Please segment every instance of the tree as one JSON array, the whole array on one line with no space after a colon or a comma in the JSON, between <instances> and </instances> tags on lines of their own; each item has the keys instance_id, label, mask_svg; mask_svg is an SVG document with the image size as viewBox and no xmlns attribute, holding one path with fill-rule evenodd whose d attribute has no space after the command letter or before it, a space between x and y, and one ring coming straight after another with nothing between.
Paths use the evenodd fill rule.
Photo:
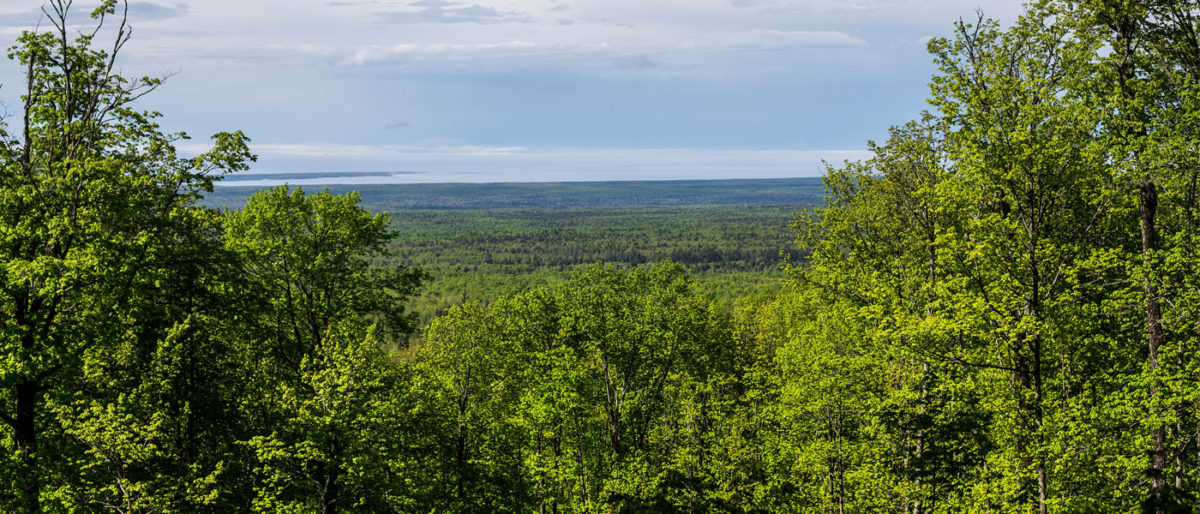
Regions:
<instances>
[{"instance_id":1,"label":"tree","mask_svg":"<svg viewBox=\"0 0 1200 514\"><path fill-rule=\"evenodd\" d=\"M425 276L422 271L401 266L376 265L392 235L386 214L372 214L358 206L358 194L332 195L326 191L313 195L283 186L254 193L243 209L226 213L224 245L238 260L231 297L240 297L244 308L234 321L238 361L248 385L245 397L239 399L253 455L244 471L260 486L248 508L264 511L317 509L325 513L348 509L400 509L407 495L399 481L410 478L395 464L402 461L405 430L403 371L388 361L383 347L393 347L413 330L414 318L403 307Z\"/></svg>"},{"instance_id":2,"label":"tree","mask_svg":"<svg viewBox=\"0 0 1200 514\"><path fill-rule=\"evenodd\" d=\"M726 433L725 421L740 390L735 386L743 361L728 319L694 289L682 267L672 262L628 270L598 264L576 272L568 284L504 298L485 307L468 303L433 321L417 359L418 385L427 412L437 412L442 482L433 500L451 510L571 512L606 510L659 511L666 509L702 510L730 505L720 495L719 442Z\"/></svg>"},{"instance_id":3,"label":"tree","mask_svg":"<svg viewBox=\"0 0 1200 514\"><path fill-rule=\"evenodd\" d=\"M53 469L80 446L60 430L51 407L83 390L84 356L101 354L120 344L130 323L142 324L133 296L153 293L152 280L164 263L155 258L174 241L186 218L198 215L193 200L212 187L213 175L243 169L251 157L241 132L216 134L213 150L190 159L178 156L172 144L186 134L163 134L154 121L158 113L137 111L132 102L161 85L160 78L127 79L116 72L116 59L132 33L115 0L106 0L91 13L96 27L71 38L71 0L52 0L46 11L50 30L23 33L8 54L27 70L21 117L14 132L4 126L0 134L0 262L0 311L0 420L4 421L5 478L0 500L7 509L35 512L52 493ZM116 18L109 50L99 48L97 40Z\"/></svg>"},{"instance_id":4,"label":"tree","mask_svg":"<svg viewBox=\"0 0 1200 514\"><path fill-rule=\"evenodd\" d=\"M1110 158L1123 192L1137 200L1138 216L1128 222L1137 229L1129 258L1141 288L1142 332L1146 380L1137 383L1149 395L1147 416L1143 432L1149 437L1147 470L1151 485L1144 501L1147 511L1165 512L1193 502L1200 454L1187 448L1200 443L1195 406L1198 363L1190 357L1197 347L1195 316L1197 274L1193 265L1196 245L1197 178L1200 168L1195 152L1200 135L1196 130L1197 81L1200 77L1200 38L1196 33L1198 4L1188 1L1158 1L1105 2L1088 0L1066 2L1078 30L1102 39L1114 50L1099 60L1093 86L1108 96L1107 140Z\"/></svg>"},{"instance_id":5,"label":"tree","mask_svg":"<svg viewBox=\"0 0 1200 514\"><path fill-rule=\"evenodd\" d=\"M285 417L269 434L255 436L247 442L254 452L256 487L252 507L255 512L332 512L345 511L399 512L413 510L415 493L409 486L414 481L415 473L406 463L406 439L411 431L403 398L404 370L390 362L372 332L365 333L351 321L331 325L315 353L302 359L299 381L280 383L278 407Z\"/></svg>"},{"instance_id":6,"label":"tree","mask_svg":"<svg viewBox=\"0 0 1200 514\"><path fill-rule=\"evenodd\" d=\"M933 77L931 103L937 110L920 122L897 129L871 160L831 170L827 175L828 207L798 226L812 259L795 273L805 286L819 288L854 305L868 328L864 336L890 349L892 390L874 407L884 435L904 449L900 473L909 512L940 508L991 509L1012 505L1043 512L1056 508L1088 510L1117 502L1122 487L1103 488L1084 462L1099 462L1117 443L1096 443L1092 429L1109 428L1077 421L1105 412L1104 404L1124 395L1125 386L1116 376L1129 372L1133 361L1128 354L1108 354L1105 347L1130 335L1125 319L1108 304L1124 296L1121 226L1129 212L1127 198L1117 192L1103 143L1104 97L1090 82L1100 42L1073 30L1054 5L1034 5L1007 31L982 17L973 24L959 21L954 39L934 39L929 45L941 72Z\"/></svg>"},{"instance_id":7,"label":"tree","mask_svg":"<svg viewBox=\"0 0 1200 514\"><path fill-rule=\"evenodd\" d=\"M392 234L387 214L372 214L358 206L359 194L333 195L327 191L307 196L302 189L281 186L256 193L249 198L245 207L227 215L225 238L227 248L239 256L243 265L244 292L266 305L250 329L255 333L268 334L274 355L294 371L302 359L316 350L327 329L335 322L346 317L379 322L382 337L391 337L394 344L401 343L414 328L415 317L405 311L404 304L426 276L423 272L403 265L380 266L374 260L383 255Z\"/></svg>"},{"instance_id":8,"label":"tree","mask_svg":"<svg viewBox=\"0 0 1200 514\"><path fill-rule=\"evenodd\" d=\"M1013 28L1003 32L981 18L974 27L960 22L956 41L935 40L929 45L943 73L933 81L933 102L952 129L948 135L950 159L955 163L975 215L959 228L961 245L950 250L965 260L958 270L971 286L961 292L982 302L984 309L976 313L1004 355L995 365L1008 370L1018 387L1013 392L1016 410L1014 447L1030 474L1018 477L1018 500L1034 503L1045 513L1054 493L1050 483L1051 456L1046 453L1049 435L1050 356L1059 351L1058 325L1070 319L1069 278L1080 261L1088 256L1111 211L1104 188L1108 178L1096 136L1100 125L1097 96L1088 86L1085 72L1097 49L1095 40L1069 34L1070 28L1055 20L1053 10L1034 8L1027 11Z\"/></svg>"}]
</instances>

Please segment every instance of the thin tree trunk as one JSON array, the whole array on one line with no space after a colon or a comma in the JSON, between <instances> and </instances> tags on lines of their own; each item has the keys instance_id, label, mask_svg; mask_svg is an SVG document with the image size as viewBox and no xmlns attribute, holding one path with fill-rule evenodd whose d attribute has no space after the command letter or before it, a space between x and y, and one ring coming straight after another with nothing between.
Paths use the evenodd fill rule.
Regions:
<instances>
[{"instance_id":1,"label":"thin tree trunk","mask_svg":"<svg viewBox=\"0 0 1200 514\"><path fill-rule=\"evenodd\" d=\"M336 453L334 453L324 462L326 483L321 498L322 514L336 514L339 510L339 499L341 495L341 478L342 472L341 467L329 461L335 457ZM339 448L335 443L334 452L341 452Z\"/></svg>"},{"instance_id":2,"label":"thin tree trunk","mask_svg":"<svg viewBox=\"0 0 1200 514\"><path fill-rule=\"evenodd\" d=\"M1161 324L1161 311L1154 271L1153 253L1156 248L1156 231L1155 220L1157 208L1157 191L1155 183L1148 178L1142 181L1140 191L1140 211L1143 259L1147 267L1144 285L1147 333L1148 337L1148 363L1152 373L1159 368L1158 348L1166 341ZM1165 474L1166 455L1165 450L1165 426L1159 425L1151 429L1150 469L1151 489L1156 514L1163 512L1164 492L1166 483ZM1150 391L1152 398L1160 393L1161 385L1159 380L1155 379Z\"/></svg>"},{"instance_id":3,"label":"thin tree trunk","mask_svg":"<svg viewBox=\"0 0 1200 514\"><path fill-rule=\"evenodd\" d=\"M1046 514L1048 497L1045 459L1040 446L1033 455L1029 450L1030 443L1036 438L1041 438L1041 427L1042 423L1040 381L1036 375L1039 370L1029 362L1031 358L1026 357L1022 352L1028 349L1037 355L1036 348L1039 344L1033 344L1027 347L1025 342L1021 342L1014 350L1014 376L1020 387L1021 394L1018 405L1023 433L1016 442L1017 453L1022 456L1022 466L1034 465L1038 501L1037 505L1039 514ZM1022 476L1023 488L1031 486L1028 476ZM1033 392L1033 400L1028 399L1028 390ZM1027 493L1022 492L1022 497Z\"/></svg>"},{"instance_id":4,"label":"thin tree trunk","mask_svg":"<svg viewBox=\"0 0 1200 514\"><path fill-rule=\"evenodd\" d=\"M918 465L918 474L915 484L917 492L917 498L913 503L912 514L921 514L923 511L922 498L922 490L923 482L920 473L924 468L922 460L926 443L925 436L925 432L923 428L918 428L916 435L916 440L915 455ZM927 414L926 402L928 401L928 386L927 381L930 369L929 362L922 363L923 374L921 384L921 391L919 411L922 416ZM930 314L927 308L927 315ZM931 266L931 276L932 274L932 264Z\"/></svg>"},{"instance_id":5,"label":"thin tree trunk","mask_svg":"<svg viewBox=\"0 0 1200 514\"><path fill-rule=\"evenodd\" d=\"M460 501L465 500L466 470L466 462L467 458L466 453L466 429L460 422L456 439L456 487L457 497Z\"/></svg>"},{"instance_id":6,"label":"thin tree trunk","mask_svg":"<svg viewBox=\"0 0 1200 514\"><path fill-rule=\"evenodd\" d=\"M1174 484L1175 490L1183 491L1184 458L1186 447L1188 441L1184 434L1184 427L1181 418L1176 423L1172 437L1178 439L1183 447L1175 451L1175 463ZM1177 413L1182 416L1184 413L1181 408Z\"/></svg>"},{"instance_id":7,"label":"thin tree trunk","mask_svg":"<svg viewBox=\"0 0 1200 514\"><path fill-rule=\"evenodd\" d=\"M19 451L22 466L21 477L23 498L21 502L23 511L31 513L40 512L40 476L37 458L37 440L36 413L38 390L37 384L28 381L24 381L16 385L16 409L14 431L14 438Z\"/></svg>"},{"instance_id":8,"label":"thin tree trunk","mask_svg":"<svg viewBox=\"0 0 1200 514\"><path fill-rule=\"evenodd\" d=\"M21 493L23 497L18 503L23 511L32 513L40 511L40 484L41 474L37 459L37 428L36 423L38 403L39 385L26 374L15 386L15 408L12 425L14 442L16 443L22 468L20 473ZM14 322L25 329L21 342L22 348L27 354L31 354L35 347L35 324L29 321L29 312L39 310L39 300L30 300L27 292L17 303Z\"/></svg>"}]
</instances>

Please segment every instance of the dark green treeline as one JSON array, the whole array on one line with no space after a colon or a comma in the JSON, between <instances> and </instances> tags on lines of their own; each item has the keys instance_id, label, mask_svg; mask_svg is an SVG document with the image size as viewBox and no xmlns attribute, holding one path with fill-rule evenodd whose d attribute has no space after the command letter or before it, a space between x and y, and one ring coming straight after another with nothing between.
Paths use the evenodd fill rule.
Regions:
<instances>
[{"instance_id":1,"label":"dark green treeline","mask_svg":"<svg viewBox=\"0 0 1200 514\"><path fill-rule=\"evenodd\" d=\"M796 260L785 265L788 287L768 298L744 299L731 310L707 297L680 264L582 267L563 284L454 307L422 328L406 306L427 276L423 271L395 264L393 222L359 207L358 197L278 188L258 193L239 211L214 211L196 203L223 173L245 169L253 158L240 132L217 134L211 152L181 158L172 146L186 135L161 133L154 114L135 110L130 102L160 85L158 79L129 79L113 73L115 57L128 38L115 1L103 2L92 16L111 30L116 46L68 29L68 1L53 0L43 32L22 34L11 55L27 72L22 111L0 134L0 509L16 512L975 512L1188 512L1200 510L1200 259L1200 46L1197 3L1160 0L1039 1L1008 29L981 18L928 45L940 70L931 82L930 113L894 129L869 160L828 168L824 206L795 219ZM395 354L419 328L422 344Z\"/></svg>"}]
</instances>

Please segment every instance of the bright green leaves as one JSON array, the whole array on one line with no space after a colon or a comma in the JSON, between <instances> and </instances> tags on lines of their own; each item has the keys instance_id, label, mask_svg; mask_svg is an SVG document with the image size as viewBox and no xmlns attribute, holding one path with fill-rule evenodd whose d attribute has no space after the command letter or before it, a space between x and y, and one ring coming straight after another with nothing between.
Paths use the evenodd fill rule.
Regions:
<instances>
[{"instance_id":1,"label":"bright green leaves","mask_svg":"<svg viewBox=\"0 0 1200 514\"><path fill-rule=\"evenodd\" d=\"M234 323L233 333L241 360L237 364L249 383L238 407L246 436L239 444L250 452L251 463L243 471L257 484L246 507L260 512L334 510L400 511L412 508L414 472L408 448L414 444L405 370L388 359L383 349L404 346L413 322L403 306L425 275L402 266L387 269L375 264L391 235L387 215L369 213L358 206L358 195L305 194L302 190L279 187L254 194L242 210L226 213L224 245L238 259L230 294L245 306Z\"/></svg>"},{"instance_id":2,"label":"bright green leaves","mask_svg":"<svg viewBox=\"0 0 1200 514\"><path fill-rule=\"evenodd\" d=\"M894 131L886 144L873 146L875 158L828 171L826 208L796 222L800 247L811 255L807 265L791 269L803 291L830 294L860 326L856 338L872 342L862 369L841 363L818 332L799 336L817 353L792 352L793 357L840 364L813 368L806 375L834 381L854 373L888 379L858 418L895 446L902 466L888 471L860 461L851 468L895 485L881 491L907 510L1064 510L1162 509L1196 477L1192 446L1196 367L1189 356L1195 340L1191 255L1195 188L1191 130L1177 122L1190 118L1187 51L1164 43L1164 37L1185 46L1194 40L1194 6L1153 2L1083 2L1083 6L1044 1L1033 6L1011 27L1003 30L995 22L959 23L955 37L929 43L941 72L931 82L933 113ZM875 484L846 482L855 488L820 501L839 505ZM1155 503L1144 503L1147 475L1152 479ZM1159 462L1149 467L1145 455L1153 448ZM820 379L800 389L820 391ZM1148 336L1160 323L1166 335Z\"/></svg>"},{"instance_id":3,"label":"bright green leaves","mask_svg":"<svg viewBox=\"0 0 1200 514\"><path fill-rule=\"evenodd\" d=\"M220 259L207 251L214 233L211 216L193 205L197 192L212 187L205 174L241 169L250 157L241 134L218 136L217 147L194 160L178 157L172 143L180 136L163 134L153 120L158 114L135 110L134 101L162 83L156 78L127 79L116 73L115 60L129 33L122 23L111 32L69 28L69 1L51 1L47 7L46 31L23 33L8 54L26 70L19 126L2 126L0 156L0 398L3 448L20 467L5 470L0 502L6 510L30 511L73 502L109 502L132 509L209 495L199 489L218 466L210 460L190 471L158 463L171 460L180 446L162 443L171 424L189 417L184 402L171 411L154 411L169 404L147 392L162 385L114 377L161 364L158 349L174 348L189 313L184 304L207 295L195 271ZM106 1L92 17L114 16L116 2ZM113 43L99 43L96 39L110 36Z\"/></svg>"},{"instance_id":4,"label":"bright green leaves","mask_svg":"<svg viewBox=\"0 0 1200 514\"><path fill-rule=\"evenodd\" d=\"M434 321L417 361L423 391L445 429L441 440L448 478L440 487L441 500L453 509L524 510L537 507L575 511L618 509L704 508L719 503L722 475L708 466L738 396L733 382L747 358L741 353L728 320L694 290L679 265L664 264L625 271L598 265L577 272L566 286L505 298L485 308L467 304ZM501 491L523 491L512 497Z\"/></svg>"},{"instance_id":5,"label":"bright green leaves","mask_svg":"<svg viewBox=\"0 0 1200 514\"><path fill-rule=\"evenodd\" d=\"M387 359L373 333L354 328L354 323L340 323L328 329L315 353L302 360L299 381L278 383L276 407L283 417L269 434L252 437L246 444L254 453L254 475L263 485L255 489L254 510L262 512L310 512L315 505L323 509L335 508L347 510L398 511L411 507L411 493L405 484L413 478L401 459L402 442L409 428L403 424L407 417L401 408L404 402L398 399L401 371Z\"/></svg>"},{"instance_id":6,"label":"bright green leaves","mask_svg":"<svg viewBox=\"0 0 1200 514\"><path fill-rule=\"evenodd\" d=\"M356 198L280 187L260 192L241 211L217 213L192 204L224 172L244 170L254 158L242 132L217 134L210 153L180 158L172 145L186 134L161 134L154 113L135 111L132 101L161 84L157 78L126 79L111 73L114 56L64 29L66 2L51 1L51 33L25 33L10 53L29 73L22 126L0 137L0 506L7 510L491 512L736 511L1158 511L1185 506L1198 483L1197 290L1197 72L1194 3L1038 1L1009 29L983 19L929 45L940 71L932 80L933 112L893 130L869 160L827 170L826 205L794 222L803 261L789 267L793 288L756 303L742 302L733 318L697 292L683 267L668 263L626 270L600 264L577 271L565 285L450 309L407 348L415 321L403 305L425 277L419 270L389 265L390 218L362 210ZM114 17L120 5L102 2L93 17ZM128 33L117 27L117 50Z\"/></svg>"},{"instance_id":7,"label":"bright green leaves","mask_svg":"<svg viewBox=\"0 0 1200 514\"><path fill-rule=\"evenodd\" d=\"M401 266L385 268L373 264L372 259L380 255L390 237L388 218L383 214L372 214L359 207L357 194L337 196L325 192L307 196L302 190L279 187L254 194L242 210L230 213L226 222L226 247L242 258L246 294L258 296L271 307L259 317L260 331L271 335L279 355L294 367L315 349L326 329L336 320L350 316L379 322L383 335L398 343L413 329L414 317L405 312L403 304L424 278L424 273Z\"/></svg>"}]
</instances>

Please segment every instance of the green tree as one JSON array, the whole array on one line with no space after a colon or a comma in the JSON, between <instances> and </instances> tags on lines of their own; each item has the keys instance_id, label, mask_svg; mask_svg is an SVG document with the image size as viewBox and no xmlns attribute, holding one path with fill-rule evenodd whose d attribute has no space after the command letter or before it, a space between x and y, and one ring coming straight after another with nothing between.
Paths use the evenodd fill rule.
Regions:
<instances>
[{"instance_id":1,"label":"green tree","mask_svg":"<svg viewBox=\"0 0 1200 514\"><path fill-rule=\"evenodd\" d=\"M404 393L404 370L390 362L373 333L364 333L352 323L340 323L330 327L318 348L301 362L299 381L281 383L277 408L286 416L269 434L256 436L247 442L254 452L257 485L252 506L256 512L331 512L345 511L402 512L417 508L409 486L415 477L411 467L405 464L406 436L411 429L406 423L405 401L397 396Z\"/></svg>"},{"instance_id":2,"label":"green tree","mask_svg":"<svg viewBox=\"0 0 1200 514\"><path fill-rule=\"evenodd\" d=\"M459 511L489 510L594 512L607 510L650 511L668 509L702 510L726 505L720 493L717 436L739 391L735 385L742 361L729 319L695 290L681 265L662 263L626 271L599 264L576 272L569 283L506 298L484 307L468 303L433 321L417 359L424 402L441 419L442 491L434 496L449 509Z\"/></svg>"},{"instance_id":3,"label":"green tree","mask_svg":"<svg viewBox=\"0 0 1200 514\"><path fill-rule=\"evenodd\" d=\"M1200 75L1200 39L1197 35L1197 3L1149 0L1124 2L1067 1L1079 30L1099 37L1114 50L1098 61L1093 86L1108 95L1107 143L1120 190L1137 202L1137 217L1127 220L1132 237L1128 249L1131 273L1141 286L1140 296L1129 298L1143 311L1141 333L1145 372L1130 395L1144 396L1147 407L1140 432L1148 437L1146 470L1151 482L1145 501L1147 511L1163 512L1195 504L1198 454L1188 448L1199 444L1200 425L1196 420L1197 362L1190 357L1198 346L1194 312L1197 275L1193 264L1196 241L1197 174L1200 169L1196 154L1197 81Z\"/></svg>"},{"instance_id":4,"label":"green tree","mask_svg":"<svg viewBox=\"0 0 1200 514\"><path fill-rule=\"evenodd\" d=\"M414 328L415 318L403 306L425 277L424 272L400 264L378 265L393 234L387 214L373 214L359 207L359 194L333 195L327 191L307 196L302 189L282 186L254 193L241 210L230 212L225 223L226 247L239 256L243 266L244 292L267 306L248 329L255 333L268 335L275 356L296 371L303 357L315 351L326 330L335 322L349 316L380 323L381 337L391 338L394 344L402 344Z\"/></svg>"},{"instance_id":5,"label":"green tree","mask_svg":"<svg viewBox=\"0 0 1200 514\"><path fill-rule=\"evenodd\" d=\"M1096 41L1070 34L1070 27L1057 21L1052 10L1035 8L1026 12L1015 26L1004 32L982 19L974 26L960 24L956 41L935 40L929 45L943 73L934 78L932 102L952 128L948 136L950 160L955 161L962 188L957 193L968 195L974 215L959 227L958 243L950 252L968 259L956 270L968 285L957 299L979 302L971 315L982 323L973 332L995 334L988 342L1001 350L1000 358L991 363L1009 371L1016 387L1011 393L1011 448L1025 469L1013 477L1016 495L1007 501L1035 503L1041 513L1047 510L1054 494L1049 474L1056 458L1050 454L1053 419L1050 380L1060 372L1052 367L1070 347L1067 324L1072 320L1070 278L1081 262L1089 257L1111 209L1104 187L1109 179L1096 136L1100 123L1097 95L1088 87L1086 71L1097 50Z\"/></svg>"},{"instance_id":6,"label":"green tree","mask_svg":"<svg viewBox=\"0 0 1200 514\"><path fill-rule=\"evenodd\" d=\"M116 73L116 59L131 34L115 0L106 0L92 12L97 28L72 37L69 0L53 0L47 8L49 30L23 33L8 54L26 69L21 117L15 131L3 126L0 151L0 278L0 418L3 422L3 489L0 500L6 509L31 512L67 499L54 497L61 482L74 478L66 464L86 446L64 432L55 414L89 388L85 383L89 360L127 344L130 331L158 340L172 338L170 329L139 310L139 297L163 292L154 284L166 274L171 247L196 224L188 220L202 215L192 202L211 186L215 174L242 169L251 158L241 132L214 135L214 150L193 158L178 157L172 144L186 135L162 133L154 120L159 114L135 110L133 102L162 83L154 78L127 79ZM109 28L114 42L104 51L95 39Z\"/></svg>"},{"instance_id":7,"label":"green tree","mask_svg":"<svg viewBox=\"0 0 1200 514\"><path fill-rule=\"evenodd\" d=\"M867 363L888 361L889 377L878 401L862 404L875 414L852 417L898 448L898 469L882 471L906 510L979 509L1095 510L1130 504L1124 474L1103 464L1115 453L1127 457L1130 436L1104 432L1119 425L1116 404L1135 403L1121 377L1136 375L1137 364L1129 353L1109 348L1132 334L1125 318L1111 307L1126 299L1121 223L1130 212L1128 199L1116 188L1105 145L1105 96L1091 82L1100 42L1074 30L1054 4L1032 6L1013 27L1003 30L993 21L959 22L954 39L934 39L929 45L941 72L933 77L931 103L937 109L922 121L895 130L886 145L874 146L875 158L827 173L828 207L799 223L801 243L811 260L793 272L805 288L816 288L848 302L865 327L860 337L889 350L869 350Z\"/></svg>"},{"instance_id":8,"label":"green tree","mask_svg":"<svg viewBox=\"0 0 1200 514\"><path fill-rule=\"evenodd\" d=\"M357 195L307 194L285 186L254 193L243 209L226 213L224 247L238 258L230 295L239 297L243 310L234 321L238 361L247 384L239 407L248 424L246 445L254 452L241 471L258 484L244 508L262 511L316 509L326 512L350 509L403 510L407 492L398 484L411 479L401 467L405 430L404 371L387 360L383 350L404 341L413 328L413 318L403 307L425 276L423 272L402 265L377 265L391 236L388 217L361 209Z\"/></svg>"}]
</instances>

